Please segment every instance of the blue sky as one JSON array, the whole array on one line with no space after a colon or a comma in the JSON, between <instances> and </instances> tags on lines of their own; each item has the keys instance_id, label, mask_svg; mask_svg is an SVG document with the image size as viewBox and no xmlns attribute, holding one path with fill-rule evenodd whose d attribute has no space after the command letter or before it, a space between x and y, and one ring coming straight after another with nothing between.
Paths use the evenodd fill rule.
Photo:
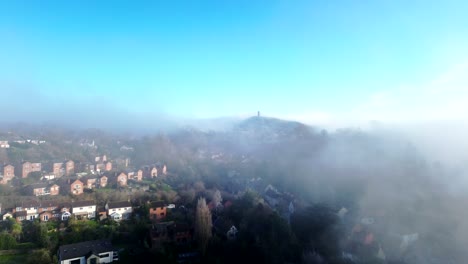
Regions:
<instances>
[{"instance_id":1,"label":"blue sky","mask_svg":"<svg viewBox=\"0 0 468 264\"><path fill-rule=\"evenodd\" d=\"M2 106L3 110L12 109L22 118L34 113L46 116L65 111L76 113L91 111L103 111L107 114L126 113L132 116L164 114L184 118L210 118L224 116L247 116L259 110L266 115L292 119L324 125L348 124L378 120L391 122L433 119L448 120L466 119L468 92L468 1L322 1L228 0L194 1L0 1L0 90L10 98L30 98L25 101L14 99Z\"/></svg>"}]
</instances>

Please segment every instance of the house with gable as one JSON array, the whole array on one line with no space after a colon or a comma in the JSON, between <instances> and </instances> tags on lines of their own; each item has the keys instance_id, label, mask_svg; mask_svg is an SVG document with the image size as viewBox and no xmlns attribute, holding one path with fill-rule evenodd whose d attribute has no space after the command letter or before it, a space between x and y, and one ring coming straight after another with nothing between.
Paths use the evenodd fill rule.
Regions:
<instances>
[{"instance_id":1,"label":"house with gable","mask_svg":"<svg viewBox=\"0 0 468 264\"><path fill-rule=\"evenodd\" d=\"M71 213L76 216L77 219L88 219L95 218L96 216L96 203L93 201L76 201L78 202L73 202L71 205Z\"/></svg>"},{"instance_id":2,"label":"house with gable","mask_svg":"<svg viewBox=\"0 0 468 264\"><path fill-rule=\"evenodd\" d=\"M66 163L65 161L65 173L68 177L69 176L75 173L75 165L74 161L70 160L69 159Z\"/></svg>"},{"instance_id":3,"label":"house with gable","mask_svg":"<svg viewBox=\"0 0 468 264\"><path fill-rule=\"evenodd\" d=\"M42 167L41 163L38 163L24 162L21 167L21 172L22 178L27 178L30 173L33 172L41 172L42 168Z\"/></svg>"},{"instance_id":4,"label":"house with gable","mask_svg":"<svg viewBox=\"0 0 468 264\"><path fill-rule=\"evenodd\" d=\"M167 214L167 211L165 202L161 201L158 201L150 203L149 210L149 215L151 220L153 221L157 221L161 220L165 218Z\"/></svg>"},{"instance_id":5,"label":"house with gable","mask_svg":"<svg viewBox=\"0 0 468 264\"><path fill-rule=\"evenodd\" d=\"M116 178L117 185L121 187L123 187L127 186L127 179L128 181L127 175L123 172L121 172Z\"/></svg>"},{"instance_id":6,"label":"house with gable","mask_svg":"<svg viewBox=\"0 0 468 264\"><path fill-rule=\"evenodd\" d=\"M104 175L100 177L99 180L99 184L101 188L105 188L107 186L108 182L108 177L105 175Z\"/></svg>"},{"instance_id":7,"label":"house with gable","mask_svg":"<svg viewBox=\"0 0 468 264\"><path fill-rule=\"evenodd\" d=\"M56 184L40 183L38 184L33 185L29 188L32 188L32 194L35 196L54 195L58 195L60 191L60 187Z\"/></svg>"},{"instance_id":8,"label":"house with gable","mask_svg":"<svg viewBox=\"0 0 468 264\"><path fill-rule=\"evenodd\" d=\"M128 201L122 201L120 202L108 202L105 207L107 211L107 216L113 220L116 221L125 220L129 220L131 217L133 210L131 203Z\"/></svg>"},{"instance_id":9,"label":"house with gable","mask_svg":"<svg viewBox=\"0 0 468 264\"><path fill-rule=\"evenodd\" d=\"M70 190L73 195L79 195L83 194L84 185L81 181L77 179L72 183L70 185Z\"/></svg>"},{"instance_id":10,"label":"house with gable","mask_svg":"<svg viewBox=\"0 0 468 264\"><path fill-rule=\"evenodd\" d=\"M3 176L0 180L0 184L6 184L12 180L15 176L15 173L14 166L10 165L6 165L4 166L3 167Z\"/></svg>"},{"instance_id":11,"label":"house with gable","mask_svg":"<svg viewBox=\"0 0 468 264\"><path fill-rule=\"evenodd\" d=\"M89 241L72 244L64 245L60 246L57 253L59 264L84 264L107 263L111 263L119 260L118 256L118 252L113 246L110 240L95 240L93 241Z\"/></svg>"}]
</instances>

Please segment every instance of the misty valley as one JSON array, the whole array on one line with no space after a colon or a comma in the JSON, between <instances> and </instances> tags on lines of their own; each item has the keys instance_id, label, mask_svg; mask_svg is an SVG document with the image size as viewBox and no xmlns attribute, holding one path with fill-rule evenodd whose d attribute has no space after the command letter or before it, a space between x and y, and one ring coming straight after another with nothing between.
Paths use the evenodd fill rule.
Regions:
<instances>
[{"instance_id":1,"label":"misty valley","mask_svg":"<svg viewBox=\"0 0 468 264\"><path fill-rule=\"evenodd\" d=\"M390 264L429 263L465 263L468 232L464 209L467 201L466 192L457 191L462 183L447 180L465 175L466 167L448 165L429 158L409 139L378 130L340 129L332 132L293 121L256 116L233 123L229 128L219 130L204 130L189 126L142 135L101 130L17 124L2 128L0 135L1 184L0 189L1 216L0 263L313 263L386 263Z\"/></svg>"}]
</instances>

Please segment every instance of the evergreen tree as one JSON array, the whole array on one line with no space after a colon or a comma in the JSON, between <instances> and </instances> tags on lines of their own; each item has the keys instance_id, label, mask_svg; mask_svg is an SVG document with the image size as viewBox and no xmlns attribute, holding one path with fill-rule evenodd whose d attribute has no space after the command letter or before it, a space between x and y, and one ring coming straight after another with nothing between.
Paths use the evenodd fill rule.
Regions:
<instances>
[{"instance_id":1,"label":"evergreen tree","mask_svg":"<svg viewBox=\"0 0 468 264\"><path fill-rule=\"evenodd\" d=\"M195 236L204 255L207 246L212 235L212 222L211 213L206 203L205 198L199 198L197 205L195 223Z\"/></svg>"}]
</instances>

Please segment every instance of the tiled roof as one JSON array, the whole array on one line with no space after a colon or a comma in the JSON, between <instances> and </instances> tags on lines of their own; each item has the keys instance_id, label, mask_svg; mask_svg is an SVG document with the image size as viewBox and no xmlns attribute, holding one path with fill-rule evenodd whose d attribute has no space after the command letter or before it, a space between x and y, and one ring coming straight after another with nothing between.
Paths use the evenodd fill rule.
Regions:
<instances>
[{"instance_id":1,"label":"tiled roof","mask_svg":"<svg viewBox=\"0 0 468 264\"><path fill-rule=\"evenodd\" d=\"M89 241L61 246L59 249L59 256L60 260L65 260L90 255L90 253L97 254L114 251L114 248L109 240L95 240L93 241Z\"/></svg>"}]
</instances>

